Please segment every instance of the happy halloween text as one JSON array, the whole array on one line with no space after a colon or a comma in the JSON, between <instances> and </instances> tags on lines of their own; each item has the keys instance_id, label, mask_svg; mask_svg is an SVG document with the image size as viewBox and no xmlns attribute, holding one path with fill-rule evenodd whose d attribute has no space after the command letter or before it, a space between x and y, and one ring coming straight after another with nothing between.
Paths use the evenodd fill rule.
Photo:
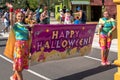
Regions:
<instances>
[{"instance_id":1,"label":"happy halloween text","mask_svg":"<svg viewBox=\"0 0 120 80\"><path fill-rule=\"evenodd\" d=\"M64 31L63 29L63 31L55 30L50 32L50 34L52 35L48 36L48 40L44 40L40 39L41 40L36 41L36 46L35 44L36 48L36 51L40 51L40 48L43 47L46 49L44 50L50 51L54 49L55 50L59 50L57 49L63 50L67 48L71 48L78 47L79 48L92 43L92 39L93 39L92 35L89 35L88 32L85 32L81 30L68 30ZM49 35L49 32L48 33Z\"/></svg>"}]
</instances>

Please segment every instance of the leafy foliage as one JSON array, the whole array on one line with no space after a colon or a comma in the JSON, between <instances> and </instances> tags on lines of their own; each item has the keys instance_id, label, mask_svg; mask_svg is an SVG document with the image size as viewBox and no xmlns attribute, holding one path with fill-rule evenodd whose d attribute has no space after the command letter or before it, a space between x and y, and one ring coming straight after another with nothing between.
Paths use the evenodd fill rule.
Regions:
<instances>
[{"instance_id":1,"label":"leafy foliage","mask_svg":"<svg viewBox=\"0 0 120 80\"><path fill-rule=\"evenodd\" d=\"M31 9L36 9L39 3L40 2L37 2L41 0L2 0L1 5L4 4L4 6L6 2L12 2L12 3L14 7L14 9L23 8L28 8L29 7Z\"/></svg>"},{"instance_id":2,"label":"leafy foliage","mask_svg":"<svg viewBox=\"0 0 120 80\"><path fill-rule=\"evenodd\" d=\"M29 7L34 10L38 7L39 3L38 1L40 0L28 0Z\"/></svg>"},{"instance_id":3,"label":"leafy foliage","mask_svg":"<svg viewBox=\"0 0 120 80\"><path fill-rule=\"evenodd\" d=\"M27 2L27 0L14 0L13 5L15 9L21 8L25 8L28 7Z\"/></svg>"},{"instance_id":4,"label":"leafy foliage","mask_svg":"<svg viewBox=\"0 0 120 80\"><path fill-rule=\"evenodd\" d=\"M14 9L23 8L28 8L29 6L29 8L34 10L39 6L37 5L42 5L40 4L45 5L49 5L50 7L51 9L51 7L54 8L56 4L57 5L60 3L69 3L67 1L69 0L64 0L65 1L67 2L63 2L63 0L4 0L0 0L2 1L1 4L2 2L1 6L3 4L4 6L6 1L7 3L9 1L10 3L11 1L14 7Z\"/></svg>"}]
</instances>

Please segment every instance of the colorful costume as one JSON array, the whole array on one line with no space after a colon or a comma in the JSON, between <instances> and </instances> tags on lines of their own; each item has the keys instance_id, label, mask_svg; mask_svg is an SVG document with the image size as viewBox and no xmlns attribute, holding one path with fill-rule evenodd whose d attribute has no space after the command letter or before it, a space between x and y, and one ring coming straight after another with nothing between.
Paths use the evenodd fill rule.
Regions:
<instances>
[{"instance_id":1,"label":"colorful costume","mask_svg":"<svg viewBox=\"0 0 120 80\"><path fill-rule=\"evenodd\" d=\"M115 22L113 18L108 18L102 17L104 18L100 18L99 22L100 28L101 32L100 30L99 41L101 49L101 64L104 65L110 65L110 62L107 60L109 51L111 45L112 37L112 31L114 28L112 27L115 27Z\"/></svg>"},{"instance_id":2,"label":"colorful costume","mask_svg":"<svg viewBox=\"0 0 120 80\"><path fill-rule=\"evenodd\" d=\"M100 40L99 41L101 49L104 50L108 48L109 49L111 44L112 36L112 35L109 37L107 36L109 31L113 28L114 25L115 27L115 22L113 18L107 19L109 18L100 18L99 23L99 25L103 25L102 28L101 32L100 33Z\"/></svg>"},{"instance_id":3,"label":"colorful costume","mask_svg":"<svg viewBox=\"0 0 120 80\"><path fill-rule=\"evenodd\" d=\"M28 44L29 36L29 32L27 28L22 24L24 23L15 23L11 31L10 35L8 39L8 40L5 50L4 54L9 58L13 59L14 63L13 64L13 70L15 70L20 71L24 69L28 69L28 65L29 51L29 42ZM11 37L13 37L12 41L11 39L10 36ZM10 43L11 45L11 46L9 45ZM10 47L12 46L12 48Z\"/></svg>"},{"instance_id":4,"label":"colorful costume","mask_svg":"<svg viewBox=\"0 0 120 80\"><path fill-rule=\"evenodd\" d=\"M13 70L21 71L23 69L28 69L28 63L29 53L29 49L28 46L29 48L28 44L29 46L28 41L29 37L29 33L28 29L24 26L23 27L23 23L17 23L13 26L13 30L15 35L16 40L14 50L14 59Z\"/></svg>"}]
</instances>

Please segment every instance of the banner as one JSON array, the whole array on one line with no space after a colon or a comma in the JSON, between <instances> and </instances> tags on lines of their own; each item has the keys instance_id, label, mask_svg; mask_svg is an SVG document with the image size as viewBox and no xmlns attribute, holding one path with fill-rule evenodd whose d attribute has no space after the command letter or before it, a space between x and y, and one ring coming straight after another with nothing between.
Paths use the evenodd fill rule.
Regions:
<instances>
[{"instance_id":1,"label":"banner","mask_svg":"<svg viewBox=\"0 0 120 80\"><path fill-rule=\"evenodd\" d=\"M94 35L96 26L95 24L86 24L82 25L35 25L32 29L32 34L31 51L31 65L42 62L53 60L68 58L78 56L82 56L89 53L91 49Z\"/></svg>"}]
</instances>

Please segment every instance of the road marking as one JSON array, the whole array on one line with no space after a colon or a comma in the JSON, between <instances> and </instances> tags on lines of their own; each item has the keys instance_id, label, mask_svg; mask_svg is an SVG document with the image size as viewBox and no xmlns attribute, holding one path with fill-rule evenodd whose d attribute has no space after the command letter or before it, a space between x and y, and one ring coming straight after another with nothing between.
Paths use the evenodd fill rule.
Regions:
<instances>
[{"instance_id":1,"label":"road marking","mask_svg":"<svg viewBox=\"0 0 120 80\"><path fill-rule=\"evenodd\" d=\"M27 71L32 74L36 75L38 77L42 78L46 80L53 80L51 79L46 77L36 72L29 69ZM0 55L0 57L7 61L11 63L13 63L13 61L9 59L2 55Z\"/></svg>"},{"instance_id":2,"label":"road marking","mask_svg":"<svg viewBox=\"0 0 120 80\"><path fill-rule=\"evenodd\" d=\"M2 55L0 55L0 57L7 61L11 63L13 63L13 61L9 59Z\"/></svg>"},{"instance_id":3,"label":"road marking","mask_svg":"<svg viewBox=\"0 0 120 80\"><path fill-rule=\"evenodd\" d=\"M83 56L86 58L92 59L97 61L101 61L101 59L96 58L88 56Z\"/></svg>"},{"instance_id":4,"label":"road marking","mask_svg":"<svg viewBox=\"0 0 120 80\"><path fill-rule=\"evenodd\" d=\"M35 75L46 80L53 80L51 79L46 77L40 74L29 69L27 71L30 73ZM101 59L96 58L88 56L83 56L86 58L92 59L97 61L101 61ZM10 62L11 63L12 63L14 62L2 55L0 55L0 57ZM112 62L112 64L113 64L113 63Z\"/></svg>"},{"instance_id":5,"label":"road marking","mask_svg":"<svg viewBox=\"0 0 120 80\"><path fill-rule=\"evenodd\" d=\"M103 61L100 59L88 56L83 56L86 58L92 59L97 61L101 61L99 62ZM113 65L114 65L114 62L110 63Z\"/></svg>"},{"instance_id":6,"label":"road marking","mask_svg":"<svg viewBox=\"0 0 120 80\"><path fill-rule=\"evenodd\" d=\"M51 79L46 77L40 74L29 69L27 71L37 76L46 80L53 80Z\"/></svg>"}]
</instances>

